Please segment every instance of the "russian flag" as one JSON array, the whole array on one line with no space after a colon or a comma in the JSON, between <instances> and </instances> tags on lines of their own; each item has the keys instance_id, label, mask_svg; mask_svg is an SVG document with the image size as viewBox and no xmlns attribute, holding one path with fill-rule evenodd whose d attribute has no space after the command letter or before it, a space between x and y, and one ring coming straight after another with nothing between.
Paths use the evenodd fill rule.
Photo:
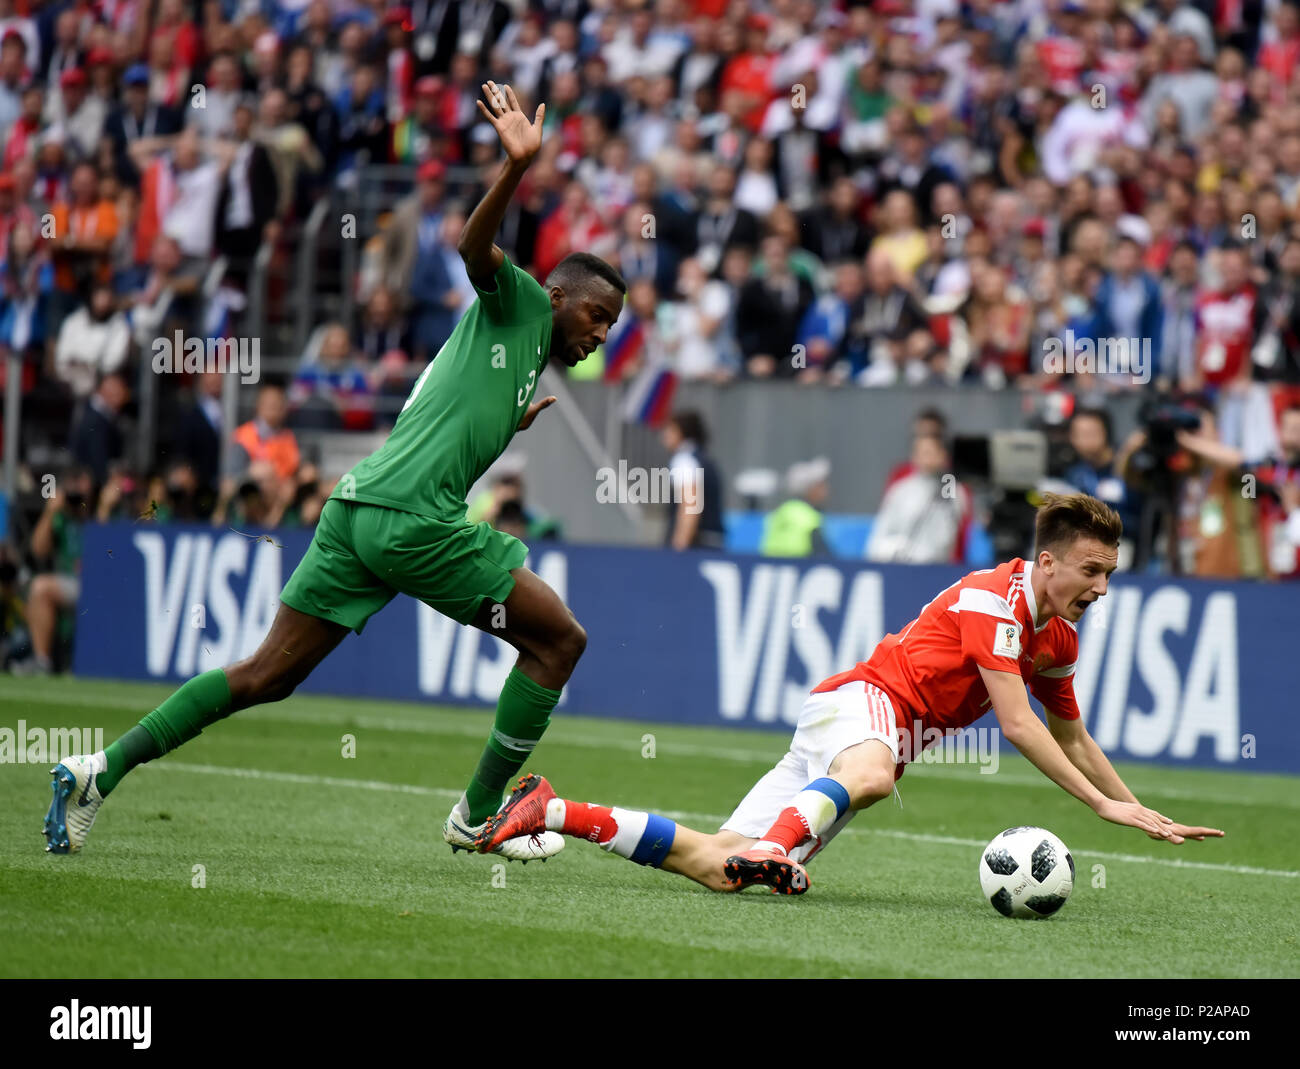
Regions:
<instances>
[{"instance_id":1,"label":"russian flag","mask_svg":"<svg viewBox=\"0 0 1300 1069\"><path fill-rule=\"evenodd\" d=\"M606 382L621 381L625 369L639 359L644 352L646 330L644 321L638 318L629 318L621 329L616 325L617 334L606 339L604 378Z\"/></svg>"},{"instance_id":2,"label":"russian flag","mask_svg":"<svg viewBox=\"0 0 1300 1069\"><path fill-rule=\"evenodd\" d=\"M678 380L677 374L664 364L656 367L648 367L639 374L630 386L624 402L624 417L627 422L640 423L655 428L661 427L669 416Z\"/></svg>"}]
</instances>

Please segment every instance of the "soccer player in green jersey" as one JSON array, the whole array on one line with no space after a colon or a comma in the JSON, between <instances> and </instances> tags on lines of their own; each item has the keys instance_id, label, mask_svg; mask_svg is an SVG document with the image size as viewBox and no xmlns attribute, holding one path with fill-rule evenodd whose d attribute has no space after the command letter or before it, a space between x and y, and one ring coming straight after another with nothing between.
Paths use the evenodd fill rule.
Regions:
<instances>
[{"instance_id":1,"label":"soccer player in green jersey","mask_svg":"<svg viewBox=\"0 0 1300 1069\"><path fill-rule=\"evenodd\" d=\"M80 850L102 801L132 768L169 752L237 710L287 697L340 642L400 592L413 596L457 621L505 638L520 654L500 693L493 729L468 786L443 825L444 837L454 848L468 848L501 804L503 791L533 750L586 644L585 632L555 592L523 566L528 548L514 537L466 520L466 494L487 468L555 397L536 398L537 380L551 359L572 368L602 342L621 312L626 285L617 271L590 253L571 254L549 274L544 288L510 261L493 240L520 179L541 147L545 104L528 120L510 87L488 82L479 108L498 134L507 158L498 177L467 221L457 246L478 297L415 384L386 443L344 476L324 508L308 551L282 591L281 603L266 639L247 660L194 677L103 752L67 758L53 770L53 799L44 824L48 850L59 854ZM499 852L509 859L545 858L562 848L563 838L550 833L507 841Z\"/></svg>"}]
</instances>

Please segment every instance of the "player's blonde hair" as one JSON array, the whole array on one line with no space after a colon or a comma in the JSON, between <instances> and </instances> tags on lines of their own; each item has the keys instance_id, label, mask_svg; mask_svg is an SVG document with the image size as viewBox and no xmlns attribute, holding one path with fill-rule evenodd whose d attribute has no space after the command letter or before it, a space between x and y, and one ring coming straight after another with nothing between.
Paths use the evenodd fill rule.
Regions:
<instances>
[{"instance_id":1,"label":"player's blonde hair","mask_svg":"<svg viewBox=\"0 0 1300 1069\"><path fill-rule=\"evenodd\" d=\"M1076 493L1067 495L1048 493L1043 495L1043 502L1037 511L1035 525L1035 555L1047 549L1054 554L1063 554L1078 538L1091 537L1108 546L1118 546L1122 532L1122 522L1117 512L1101 500L1084 493Z\"/></svg>"}]
</instances>

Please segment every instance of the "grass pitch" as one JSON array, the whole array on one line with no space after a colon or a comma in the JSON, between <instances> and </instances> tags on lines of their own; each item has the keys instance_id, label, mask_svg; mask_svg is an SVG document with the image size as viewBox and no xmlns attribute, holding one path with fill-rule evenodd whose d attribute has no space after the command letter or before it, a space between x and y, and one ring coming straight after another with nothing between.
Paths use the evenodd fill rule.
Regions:
<instances>
[{"instance_id":1,"label":"grass pitch","mask_svg":"<svg viewBox=\"0 0 1300 1069\"><path fill-rule=\"evenodd\" d=\"M980 776L974 766L915 766L901 780L903 806L884 801L861 815L810 867L813 888L803 898L778 898L759 890L725 897L574 841L548 864L507 865L492 856L451 855L439 828L475 763L490 725L490 713L412 704L304 696L234 715L177 752L132 773L105 804L83 855L45 855L39 827L50 798L48 764L0 764L0 976L62 977L70 960L85 977L549 976L1216 977L1295 976L1300 956L1296 903L1300 885L1300 792L1292 777L1124 766L1119 771L1144 802L1183 822L1223 827L1226 839L1173 847L1100 821L1004 745L998 774ZM572 717L560 713L528 768L545 773L563 796L659 812L711 831L785 750L785 736ZM1037 923L1003 919L981 897L976 873L980 849L997 831L1025 822L1049 827L1069 844L1079 872L1073 897L1057 917ZM171 688L89 680L0 680L0 727L102 727L109 742L165 697ZM355 758L343 757L345 734L355 737Z\"/></svg>"}]
</instances>

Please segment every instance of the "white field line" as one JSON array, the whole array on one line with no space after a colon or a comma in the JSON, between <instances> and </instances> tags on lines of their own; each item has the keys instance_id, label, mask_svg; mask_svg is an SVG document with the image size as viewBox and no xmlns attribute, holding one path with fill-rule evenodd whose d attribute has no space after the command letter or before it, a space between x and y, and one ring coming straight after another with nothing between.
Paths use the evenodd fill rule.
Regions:
<instances>
[{"instance_id":1,"label":"white field line","mask_svg":"<svg viewBox=\"0 0 1300 1069\"><path fill-rule=\"evenodd\" d=\"M224 775L248 779L297 784L411 794L452 800L460 798L461 790L375 781L162 760L143 767L148 769L210 775ZM1075 855L1125 862L1249 875L1300 879L1300 871L1266 869L1255 867L1087 850L1076 851ZM957 846L980 849L987 845L983 840L861 827L847 827L840 835L875 835L921 843ZM727 815L683 811L655 810L661 815L676 821L689 821L705 825L721 825Z\"/></svg>"},{"instance_id":2,"label":"white field line","mask_svg":"<svg viewBox=\"0 0 1300 1069\"><path fill-rule=\"evenodd\" d=\"M486 733L483 725L436 723L362 714L328 714L308 709L290 711L276 706L261 706L233 714L241 719L280 723L362 728L370 730L482 739ZM678 756L773 766L785 752L777 748L766 750L672 742L657 746L658 757ZM70 691L63 695L19 687L0 686L0 701L10 700L44 704L65 704L77 702L103 708L125 708L147 712L139 702L114 696L99 696ZM630 720L626 722L633 737L627 741L589 737L548 737L546 741L553 747L640 752L642 735L662 726L672 729L691 725L659 725ZM1058 787L1044 776L999 772L976 777L977 782L999 786L1057 791ZM1261 800L1242 795L1217 797L1213 799L1219 805L1266 806L1291 810L1300 809L1300 798ZM1147 799L1157 798L1202 803L1207 799L1204 793L1165 787L1145 787L1134 792Z\"/></svg>"}]
</instances>

